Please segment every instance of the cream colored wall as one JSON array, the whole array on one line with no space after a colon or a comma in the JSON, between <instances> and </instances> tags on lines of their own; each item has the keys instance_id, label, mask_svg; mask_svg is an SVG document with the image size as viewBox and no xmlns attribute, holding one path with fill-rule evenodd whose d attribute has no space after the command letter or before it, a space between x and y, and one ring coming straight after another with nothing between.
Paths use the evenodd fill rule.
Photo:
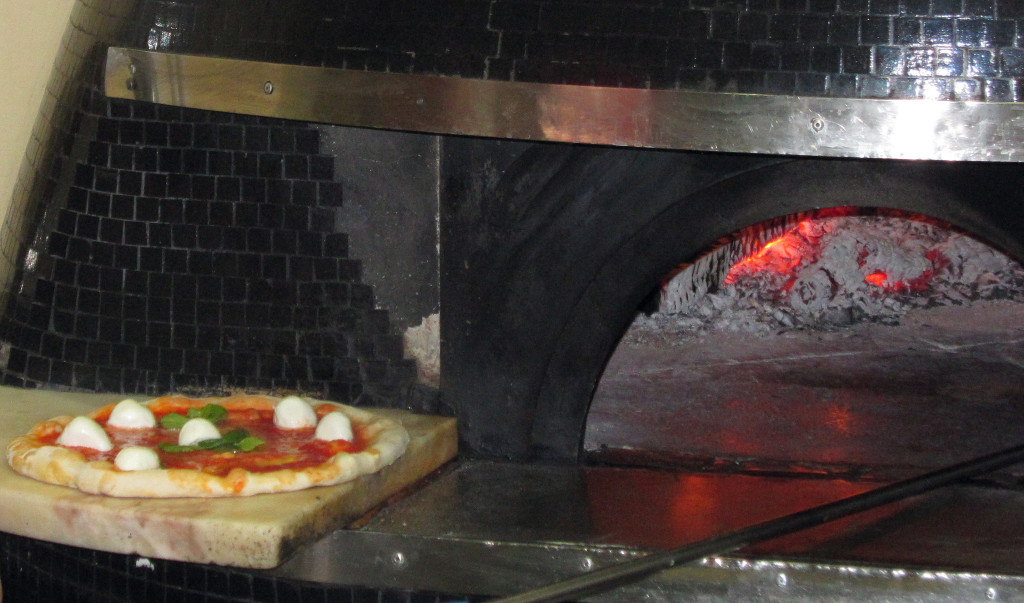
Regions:
<instances>
[{"instance_id":1,"label":"cream colored wall","mask_svg":"<svg viewBox=\"0 0 1024 603\"><path fill-rule=\"evenodd\" d=\"M58 50L75 0L0 0L0 109L0 217L6 216L16 179Z\"/></svg>"}]
</instances>

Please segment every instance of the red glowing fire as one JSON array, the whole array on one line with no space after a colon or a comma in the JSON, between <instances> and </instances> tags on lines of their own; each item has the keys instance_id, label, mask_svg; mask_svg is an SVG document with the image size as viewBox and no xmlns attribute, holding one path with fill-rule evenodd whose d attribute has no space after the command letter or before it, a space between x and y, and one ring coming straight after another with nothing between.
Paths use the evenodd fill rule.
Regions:
<instances>
[{"instance_id":1,"label":"red glowing fire","mask_svg":"<svg viewBox=\"0 0 1024 603\"><path fill-rule=\"evenodd\" d=\"M767 242L756 251L733 265L724 281L726 285L733 285L743 279L756 276L775 275L780 292L788 292L808 268L826 272L835 287L835 267L820 266L824 255L829 255L830 260L837 261L838 252L827 253L824 249L838 229L833 217L804 219L784 234ZM855 262L863 282L881 289L898 293L920 292L929 288L933 274L949 263L936 249L916 250L912 268L878 265L885 260L907 264L907 253L904 249L897 253L877 242L866 240L854 250L849 250L849 246L843 248L847 253L846 263ZM845 259L840 257L838 261L841 265Z\"/></svg>"}]
</instances>

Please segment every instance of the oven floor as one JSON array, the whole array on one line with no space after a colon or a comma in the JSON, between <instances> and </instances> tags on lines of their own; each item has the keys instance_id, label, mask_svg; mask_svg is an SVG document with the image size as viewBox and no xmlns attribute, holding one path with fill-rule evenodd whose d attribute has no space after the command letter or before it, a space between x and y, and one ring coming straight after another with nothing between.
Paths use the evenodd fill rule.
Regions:
<instances>
[{"instance_id":1,"label":"oven floor","mask_svg":"<svg viewBox=\"0 0 1024 603\"><path fill-rule=\"evenodd\" d=\"M668 466L688 469L859 476L887 479L905 477L1024 442L1024 303L981 302L966 308L939 308L912 312L897 326L868 324L833 332L790 331L764 338L744 333L721 333L679 341L648 339L644 344L621 344L612 357L594 397L588 420L585 448L591 460L623 464Z\"/></svg>"}]
</instances>

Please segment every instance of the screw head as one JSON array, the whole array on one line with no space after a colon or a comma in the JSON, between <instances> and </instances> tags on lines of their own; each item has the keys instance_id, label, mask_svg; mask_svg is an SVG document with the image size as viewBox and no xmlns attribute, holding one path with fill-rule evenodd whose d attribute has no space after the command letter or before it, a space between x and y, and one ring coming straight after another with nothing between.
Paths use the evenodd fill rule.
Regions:
<instances>
[{"instance_id":1,"label":"screw head","mask_svg":"<svg viewBox=\"0 0 1024 603\"><path fill-rule=\"evenodd\" d=\"M815 117L811 119L810 125L812 129L816 132L822 131L825 127L825 121L820 117Z\"/></svg>"},{"instance_id":2,"label":"screw head","mask_svg":"<svg viewBox=\"0 0 1024 603\"><path fill-rule=\"evenodd\" d=\"M274 84L270 81L266 81L264 84L263 89L264 93L268 95L273 93L274 89Z\"/></svg>"}]
</instances>

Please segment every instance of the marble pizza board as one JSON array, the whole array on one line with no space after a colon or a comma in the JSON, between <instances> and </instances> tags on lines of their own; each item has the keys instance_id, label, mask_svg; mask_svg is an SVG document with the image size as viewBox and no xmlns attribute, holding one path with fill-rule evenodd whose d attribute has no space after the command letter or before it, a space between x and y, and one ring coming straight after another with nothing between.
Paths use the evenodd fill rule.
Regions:
<instances>
[{"instance_id":1,"label":"marble pizza board","mask_svg":"<svg viewBox=\"0 0 1024 603\"><path fill-rule=\"evenodd\" d=\"M456 420L393 410L371 409L401 421L412 437L407 453L376 475L363 476L350 483L294 492L219 499L188 498L168 499L112 498L40 482L17 474L0 456L0 531L42 540L104 551L174 560L251 568L272 568L283 562L292 552L335 529L342 528L453 458L457 451ZM0 442L4 451L12 438L25 433L38 421L61 415L78 415L127 397L119 394L84 394L0 387Z\"/></svg>"}]
</instances>

